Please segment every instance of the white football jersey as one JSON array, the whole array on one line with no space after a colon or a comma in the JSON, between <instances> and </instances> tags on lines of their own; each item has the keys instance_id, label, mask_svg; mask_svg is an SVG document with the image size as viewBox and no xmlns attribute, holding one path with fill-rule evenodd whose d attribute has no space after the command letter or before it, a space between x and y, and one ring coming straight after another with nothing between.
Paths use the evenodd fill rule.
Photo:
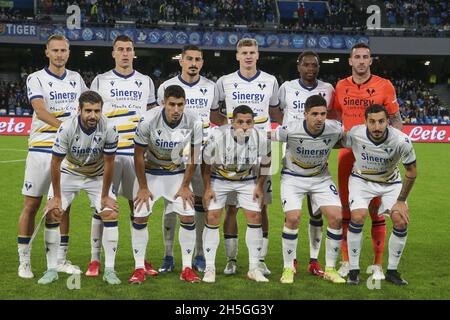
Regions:
<instances>
[{"instance_id":1,"label":"white football jersey","mask_svg":"<svg viewBox=\"0 0 450 320\"><path fill-rule=\"evenodd\" d=\"M242 76L239 70L218 79L217 85L219 92L219 101L225 101L227 117L230 123L233 115L233 110L240 105L246 105L250 107L255 114L255 126L266 131L271 131L271 126L268 108L278 106L279 102L278 97L278 84L277 80L274 76L260 70L259 69L254 77L248 79Z\"/></svg>"},{"instance_id":2,"label":"white football jersey","mask_svg":"<svg viewBox=\"0 0 450 320\"><path fill-rule=\"evenodd\" d=\"M156 103L154 84L150 77L142 74L135 70L130 75L124 76L113 69L105 73L96 76L91 85L91 90L98 92L102 97L104 102L103 109L103 113L117 128L119 135L119 143L117 153L119 155L134 155L134 137L137 124L142 115L147 109L147 105Z\"/></svg>"},{"instance_id":3,"label":"white football jersey","mask_svg":"<svg viewBox=\"0 0 450 320\"><path fill-rule=\"evenodd\" d=\"M254 179L258 176L259 172L257 172L260 161L267 161L267 157L271 155L271 144L269 139L267 139L267 134L265 130L254 128L249 136L242 141L235 138L232 125L224 125L214 130L208 140L203 152L203 159L207 164L211 164L212 168L211 177L224 180L241 181Z\"/></svg>"},{"instance_id":4,"label":"white football jersey","mask_svg":"<svg viewBox=\"0 0 450 320\"><path fill-rule=\"evenodd\" d=\"M164 107L158 106L144 113L137 127L134 141L137 145L142 146L147 148L145 155L145 163L146 173L158 175L183 173L185 168L184 156L189 156L184 151L191 146L201 146L203 138L202 129L202 122L197 114L191 110L184 110L182 117L179 122L174 126L170 125L165 118Z\"/></svg>"},{"instance_id":5,"label":"white football jersey","mask_svg":"<svg viewBox=\"0 0 450 320\"><path fill-rule=\"evenodd\" d=\"M311 134L307 128L306 120L300 121L293 121L285 125L278 127L275 133L275 140L283 142L287 142L286 149L286 153L283 159L283 166L282 173L296 176L309 177L316 176L322 173L327 169L329 156L334 146L343 136L343 129L341 124L334 120L327 119L323 131L317 135Z\"/></svg>"},{"instance_id":6,"label":"white football jersey","mask_svg":"<svg viewBox=\"0 0 450 320\"><path fill-rule=\"evenodd\" d=\"M344 147L351 147L355 158L355 160L352 171L352 175L369 181L389 184L402 182L398 165L401 160L405 166L416 162L416 156L410 138L402 132L390 126L387 129L387 136L385 140L380 142L374 142L370 137L365 125L359 125L354 127L344 135L342 143Z\"/></svg>"},{"instance_id":7,"label":"white football jersey","mask_svg":"<svg viewBox=\"0 0 450 320\"><path fill-rule=\"evenodd\" d=\"M64 75L60 77L54 74L47 67L29 75L27 79L27 93L30 104L33 99L42 98L48 112L62 122L77 113L78 105L78 100L81 94L88 89L79 73L66 69ZM38 119L36 112L33 112L32 122L29 140L29 151L50 153L53 145L56 133L58 129Z\"/></svg>"},{"instance_id":8,"label":"white football jersey","mask_svg":"<svg viewBox=\"0 0 450 320\"><path fill-rule=\"evenodd\" d=\"M328 109L332 107L334 96L334 87L330 84L319 80L318 79L314 87L308 87L304 85L300 78L295 80L287 81L282 84L279 90L278 94L280 102L280 109L284 111L283 125L291 121L304 119L305 103L306 99L313 95L321 95L326 100Z\"/></svg>"},{"instance_id":9,"label":"white football jersey","mask_svg":"<svg viewBox=\"0 0 450 320\"><path fill-rule=\"evenodd\" d=\"M81 125L80 116L75 116L63 122L58 130L52 152L58 156L65 156L61 168L61 173L71 174L79 176L93 177L102 175L104 170L104 165L103 154L115 154L118 142L118 134L115 126L108 121L106 117L102 115L100 120L96 127L91 130L84 129Z\"/></svg>"},{"instance_id":10,"label":"white football jersey","mask_svg":"<svg viewBox=\"0 0 450 320\"><path fill-rule=\"evenodd\" d=\"M210 133L210 110L218 110L218 101L219 95L217 87L215 83L202 76L201 75L197 82L190 84L183 80L180 75L178 75L166 81L159 86L157 94L157 101L160 106L163 106L164 92L167 87L171 85L179 85L184 89L186 97L186 103L185 108L193 111L197 113L203 122L203 126L204 142L205 142Z\"/></svg>"}]
</instances>

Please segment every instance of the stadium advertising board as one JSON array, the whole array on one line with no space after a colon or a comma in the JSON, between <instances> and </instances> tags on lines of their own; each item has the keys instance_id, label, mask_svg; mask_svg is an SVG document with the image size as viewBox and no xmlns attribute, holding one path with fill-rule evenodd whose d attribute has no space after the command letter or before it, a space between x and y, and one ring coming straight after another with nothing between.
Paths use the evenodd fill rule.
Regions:
<instances>
[{"instance_id":1,"label":"stadium advertising board","mask_svg":"<svg viewBox=\"0 0 450 320\"><path fill-rule=\"evenodd\" d=\"M450 126L438 125L437 126L431 125L403 125L403 131L410 137L413 142L427 142L450 143ZM32 117L0 117L0 135L29 135ZM278 125L273 123L272 127L275 129Z\"/></svg>"},{"instance_id":2,"label":"stadium advertising board","mask_svg":"<svg viewBox=\"0 0 450 320\"><path fill-rule=\"evenodd\" d=\"M31 117L0 117L0 135L28 135L31 129L31 125L32 119Z\"/></svg>"}]
</instances>

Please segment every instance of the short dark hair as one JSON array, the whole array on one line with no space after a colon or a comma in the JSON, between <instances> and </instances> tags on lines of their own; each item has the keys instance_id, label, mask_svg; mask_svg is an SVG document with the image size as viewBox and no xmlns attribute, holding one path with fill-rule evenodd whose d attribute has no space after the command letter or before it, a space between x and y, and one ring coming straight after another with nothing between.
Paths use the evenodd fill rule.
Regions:
<instances>
[{"instance_id":1,"label":"short dark hair","mask_svg":"<svg viewBox=\"0 0 450 320\"><path fill-rule=\"evenodd\" d=\"M239 114L251 114L253 119L255 116L255 115L253 111L249 106L245 105L238 105L233 111L233 119L235 119L238 113Z\"/></svg>"},{"instance_id":2,"label":"short dark hair","mask_svg":"<svg viewBox=\"0 0 450 320\"><path fill-rule=\"evenodd\" d=\"M177 85L171 85L167 87L164 92L164 100L166 100L170 97L181 98L186 99L185 91L184 90L181 86Z\"/></svg>"},{"instance_id":3,"label":"short dark hair","mask_svg":"<svg viewBox=\"0 0 450 320\"><path fill-rule=\"evenodd\" d=\"M103 100L101 96L97 92L88 90L82 93L79 98L79 107L81 111L85 103L89 103L93 104L100 103L101 107L103 106Z\"/></svg>"},{"instance_id":4,"label":"short dark hair","mask_svg":"<svg viewBox=\"0 0 450 320\"><path fill-rule=\"evenodd\" d=\"M356 44L351 48L350 55L351 57L352 55L354 50L360 48L364 48L369 50L369 52L371 51L370 47L365 43L361 42Z\"/></svg>"},{"instance_id":5,"label":"short dark hair","mask_svg":"<svg viewBox=\"0 0 450 320\"><path fill-rule=\"evenodd\" d=\"M298 64L301 63L302 59L306 56L313 56L317 58L318 62L320 62L320 60L319 56L316 52L312 51L305 51L303 52L298 56L297 61Z\"/></svg>"},{"instance_id":6,"label":"short dark hair","mask_svg":"<svg viewBox=\"0 0 450 320\"><path fill-rule=\"evenodd\" d=\"M375 113L384 112L386 116L387 119L388 117L388 113L386 107L383 105L377 104L373 104L366 108L365 113L365 119L367 120L369 114Z\"/></svg>"},{"instance_id":7,"label":"short dark hair","mask_svg":"<svg viewBox=\"0 0 450 320\"><path fill-rule=\"evenodd\" d=\"M198 51L203 55L202 49L199 47L195 45L185 45L182 50L181 54L183 55L187 52L186 51L192 50L193 51Z\"/></svg>"},{"instance_id":8,"label":"short dark hair","mask_svg":"<svg viewBox=\"0 0 450 320\"><path fill-rule=\"evenodd\" d=\"M311 95L313 96L308 97L305 102L305 112L309 112L311 108L321 106L327 107L327 103L325 99L320 95Z\"/></svg>"},{"instance_id":9,"label":"short dark hair","mask_svg":"<svg viewBox=\"0 0 450 320\"><path fill-rule=\"evenodd\" d=\"M129 36L125 35L120 35L116 37L113 43L113 48L118 41L125 42L131 42L134 46L134 42Z\"/></svg>"}]
</instances>

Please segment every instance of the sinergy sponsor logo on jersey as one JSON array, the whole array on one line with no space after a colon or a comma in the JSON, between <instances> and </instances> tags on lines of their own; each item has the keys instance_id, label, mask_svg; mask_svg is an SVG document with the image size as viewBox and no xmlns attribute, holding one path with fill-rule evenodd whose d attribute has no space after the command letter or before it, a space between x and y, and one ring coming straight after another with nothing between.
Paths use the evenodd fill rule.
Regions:
<instances>
[{"instance_id":1,"label":"sinergy sponsor logo on jersey","mask_svg":"<svg viewBox=\"0 0 450 320\"><path fill-rule=\"evenodd\" d=\"M210 99L204 98L186 98L186 106L189 108L199 108L204 107L208 105L208 100Z\"/></svg>"},{"instance_id":2,"label":"sinergy sponsor logo on jersey","mask_svg":"<svg viewBox=\"0 0 450 320\"><path fill-rule=\"evenodd\" d=\"M234 91L233 93L232 91L232 96L233 100L239 101L239 103L260 103L264 101L265 95L266 94L250 93L242 93L238 91Z\"/></svg>"},{"instance_id":3,"label":"sinergy sponsor logo on jersey","mask_svg":"<svg viewBox=\"0 0 450 320\"><path fill-rule=\"evenodd\" d=\"M111 94L111 98L123 98L136 100L140 100L142 97L142 91L136 90L127 90L111 89L110 92ZM116 100L120 100L122 99L118 99Z\"/></svg>"},{"instance_id":4,"label":"sinergy sponsor logo on jersey","mask_svg":"<svg viewBox=\"0 0 450 320\"><path fill-rule=\"evenodd\" d=\"M77 98L77 93L75 92L62 92L52 91L48 94L50 95L50 100L54 101L55 100L62 100L75 101Z\"/></svg>"}]
</instances>

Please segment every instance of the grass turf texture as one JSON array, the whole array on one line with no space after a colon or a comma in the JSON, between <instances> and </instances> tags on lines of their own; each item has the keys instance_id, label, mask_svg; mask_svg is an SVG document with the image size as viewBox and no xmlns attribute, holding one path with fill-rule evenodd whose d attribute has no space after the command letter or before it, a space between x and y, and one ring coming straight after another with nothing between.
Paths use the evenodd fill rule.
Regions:
<instances>
[{"instance_id":1,"label":"grass turf texture","mask_svg":"<svg viewBox=\"0 0 450 320\"><path fill-rule=\"evenodd\" d=\"M362 280L359 286L338 285L309 275L306 270L309 259L309 248L307 231L309 215L304 211L300 227L298 251L299 269L294 285L284 285L279 282L283 266L281 248L281 234L283 222L279 192L279 173L273 177L274 202L270 207L269 251L266 262L272 272L269 283L256 283L245 278L248 265L248 253L245 243L245 220L242 213L238 214L239 226L239 268L237 276L226 277L222 272L226 262L222 235L216 261L217 277L215 284L191 284L179 280L181 256L176 233L175 250L176 269L174 273L148 277L145 283L139 286L133 286L126 283L135 267L131 247L128 205L124 199L120 198L121 217L119 223L119 248L116 260L116 269L123 284L111 287L98 278L81 277L81 290L69 290L66 285L68 275L59 273L60 281L46 286L38 285L37 281L46 268L42 229L33 244L32 263L35 278L30 280L21 279L17 275L18 260L17 249L17 224L23 201L21 191L23 180L25 161L10 161L26 159L27 137L0 137L0 232L1 236L0 249L2 256L0 260L0 299L209 299L432 299L448 299L450 295L450 271L448 267L450 235L448 231L450 216L445 205L448 201L450 175L447 167L450 162L450 144L415 144L418 161L418 178L409 200L411 220L406 248L400 264L399 270L409 282L408 287L398 287L382 281L380 290L369 290L365 283L369 276L363 272L371 262L373 253L370 236L370 217L365 223L363 249L361 257ZM90 231L91 211L85 193L76 198L72 206L70 241L68 259L85 270L90 258ZM146 257L156 269L160 266L164 252L162 237L162 200L154 208L154 212L149 221L150 238ZM335 149L330 159L330 170L335 178L337 171L337 153ZM393 224L387 219L388 230L383 264L386 269L388 254L388 240ZM318 259L324 267L324 255L325 239Z\"/></svg>"}]
</instances>

